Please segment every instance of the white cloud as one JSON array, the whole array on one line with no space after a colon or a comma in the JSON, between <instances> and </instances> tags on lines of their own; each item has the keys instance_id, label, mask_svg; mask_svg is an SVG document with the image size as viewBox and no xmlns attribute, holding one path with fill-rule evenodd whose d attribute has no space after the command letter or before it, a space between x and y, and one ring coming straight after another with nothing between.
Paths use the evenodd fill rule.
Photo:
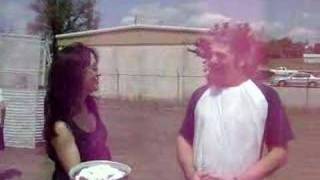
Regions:
<instances>
[{"instance_id":1,"label":"white cloud","mask_svg":"<svg viewBox=\"0 0 320 180\"><path fill-rule=\"evenodd\" d=\"M262 17L255 20L249 20L241 19L241 17L235 17L227 15L217 11L213 11L211 6L209 6L207 1L187 1L187 0L183 3L175 5L164 5L150 0L150 2L134 6L121 21L121 24L133 24L136 16L137 18L137 22L141 24L153 24L170 25L179 26L202 27L212 27L214 24L224 22L248 22L254 30L260 31L261 35L267 38L279 38L283 37L288 36L288 24L284 22L278 21L268 21ZM296 37L300 36L305 36L306 33L310 35L317 36L312 32L308 31L299 29L291 30L290 35ZM311 14L307 12L302 12L301 16L310 18Z\"/></svg>"},{"instance_id":2,"label":"white cloud","mask_svg":"<svg viewBox=\"0 0 320 180\"><path fill-rule=\"evenodd\" d=\"M153 3L143 4L132 8L126 16L121 19L121 24L133 24L136 17L137 17L137 22L141 24L154 24L177 25L183 26L204 27L209 27L216 23L229 21L232 19L224 15L208 11L206 3L201 2L187 2L180 5L174 7L170 6L163 6L159 3Z\"/></svg>"},{"instance_id":3,"label":"white cloud","mask_svg":"<svg viewBox=\"0 0 320 180\"><path fill-rule=\"evenodd\" d=\"M133 16L127 16L121 19L121 24L125 24L125 25L129 24L133 24L135 20L135 17Z\"/></svg>"},{"instance_id":4,"label":"white cloud","mask_svg":"<svg viewBox=\"0 0 320 180\"><path fill-rule=\"evenodd\" d=\"M34 17L34 13L28 7L28 6L31 1L27 0L29 1L6 1L2 2L2 4L0 8L0 24L4 29L12 31L16 33L25 33L26 31L26 24L31 21L32 21Z\"/></svg>"},{"instance_id":5,"label":"white cloud","mask_svg":"<svg viewBox=\"0 0 320 180\"><path fill-rule=\"evenodd\" d=\"M130 24L134 23L134 21L137 17L137 22L143 24L160 24L166 22L170 22L171 18L179 16L179 10L175 8L171 7L162 7L161 8L160 3L147 3L149 4L145 4L138 6L137 6L130 10L129 14L121 19L121 24Z\"/></svg>"},{"instance_id":6,"label":"white cloud","mask_svg":"<svg viewBox=\"0 0 320 180\"><path fill-rule=\"evenodd\" d=\"M276 38L286 36L285 31L285 25L279 22L271 22L260 20L262 21L252 22L251 21L250 26L255 30L261 33L265 36L271 38Z\"/></svg>"},{"instance_id":7,"label":"white cloud","mask_svg":"<svg viewBox=\"0 0 320 180\"><path fill-rule=\"evenodd\" d=\"M302 15L303 18L308 18L312 15L311 14L307 12L303 12Z\"/></svg>"},{"instance_id":8,"label":"white cloud","mask_svg":"<svg viewBox=\"0 0 320 180\"><path fill-rule=\"evenodd\" d=\"M296 27L292 29L288 32L288 36L296 39L308 39L319 38L320 34L320 32L314 29L309 29L305 27Z\"/></svg>"},{"instance_id":9,"label":"white cloud","mask_svg":"<svg viewBox=\"0 0 320 180\"><path fill-rule=\"evenodd\" d=\"M195 1L197 2L191 1L193 2L182 3L184 4L179 5L179 9L184 12L188 14L198 14L202 12L206 12L210 11L208 4L206 1Z\"/></svg>"},{"instance_id":10,"label":"white cloud","mask_svg":"<svg viewBox=\"0 0 320 180\"><path fill-rule=\"evenodd\" d=\"M218 23L227 22L231 21L231 18L228 17L220 14L206 13L202 13L204 14L195 15L191 16L185 23L185 24L190 26L205 27L211 27L215 24Z\"/></svg>"},{"instance_id":11,"label":"white cloud","mask_svg":"<svg viewBox=\"0 0 320 180\"><path fill-rule=\"evenodd\" d=\"M251 28L253 28L257 30L263 30L268 32L282 30L284 29L284 25L278 22L274 22L260 21L256 21L258 22L253 22L249 24L253 27Z\"/></svg>"},{"instance_id":12,"label":"white cloud","mask_svg":"<svg viewBox=\"0 0 320 180\"><path fill-rule=\"evenodd\" d=\"M301 26L299 27L295 27L289 30L287 34L287 36L291 38L296 41L308 41L309 43L313 43L320 42L320 30L315 28L309 28Z\"/></svg>"},{"instance_id":13,"label":"white cloud","mask_svg":"<svg viewBox=\"0 0 320 180\"><path fill-rule=\"evenodd\" d=\"M140 5L136 6L130 10L126 16L122 18L121 23L126 25L134 23L136 16L137 18L137 22L141 24L154 24L175 25L179 26L202 27L211 27L215 25L213 24L224 22L238 22L238 19L233 18L224 14L212 11L207 2L201 1L186 2L175 6L164 6L159 3L147 3ZM285 35L285 25L279 22L270 22L262 20L255 22L248 22L255 30L259 30L268 37L280 37Z\"/></svg>"},{"instance_id":14,"label":"white cloud","mask_svg":"<svg viewBox=\"0 0 320 180\"><path fill-rule=\"evenodd\" d=\"M138 5L134 7L128 12L126 16L121 19L121 24L126 25L134 23L136 16L137 18L137 23L141 24L166 25L182 26L197 27L213 27L215 23L228 22L239 22L239 19L212 10L212 7L208 6L208 2L204 1L185 1L187 2L172 6L165 6L160 3L153 3L151 2ZM281 37L286 35L285 24L278 22L270 22L263 20L252 22L248 22L254 29L263 32L262 36L269 37Z\"/></svg>"}]
</instances>

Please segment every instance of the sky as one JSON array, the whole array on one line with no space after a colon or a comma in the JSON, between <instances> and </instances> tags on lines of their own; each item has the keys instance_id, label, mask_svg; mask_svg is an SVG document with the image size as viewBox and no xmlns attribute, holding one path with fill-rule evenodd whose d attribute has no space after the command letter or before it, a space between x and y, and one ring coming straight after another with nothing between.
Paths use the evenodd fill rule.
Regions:
<instances>
[{"instance_id":1,"label":"sky","mask_svg":"<svg viewBox=\"0 0 320 180\"><path fill-rule=\"evenodd\" d=\"M165 25L176 26L199 27L212 27L215 23L228 21L233 22L247 22L253 27L257 29L263 29L267 35L275 38L290 37L297 41L320 42L320 0L97 0L96 8L100 14L100 28L106 28L134 24L135 21L140 24ZM5 29L9 29L16 33L25 33L26 24L35 18L35 13L30 10L27 6L34 0L1 0L0 13L0 28Z\"/></svg>"}]
</instances>

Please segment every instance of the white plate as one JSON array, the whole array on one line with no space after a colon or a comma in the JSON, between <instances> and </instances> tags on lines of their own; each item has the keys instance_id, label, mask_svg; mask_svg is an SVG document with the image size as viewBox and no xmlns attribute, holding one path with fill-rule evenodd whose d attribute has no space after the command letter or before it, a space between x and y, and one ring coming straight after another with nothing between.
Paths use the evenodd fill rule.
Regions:
<instances>
[{"instance_id":1,"label":"white plate","mask_svg":"<svg viewBox=\"0 0 320 180\"><path fill-rule=\"evenodd\" d=\"M88 167L98 165L105 164L117 169L124 172L125 174L126 175L122 178L120 179L124 179L128 178L129 175L131 171L131 169L128 165L121 163L112 161L102 160L92 160L94 161L89 161L83 162L71 168L71 169L68 174L71 179L74 180L76 175L83 169Z\"/></svg>"}]
</instances>

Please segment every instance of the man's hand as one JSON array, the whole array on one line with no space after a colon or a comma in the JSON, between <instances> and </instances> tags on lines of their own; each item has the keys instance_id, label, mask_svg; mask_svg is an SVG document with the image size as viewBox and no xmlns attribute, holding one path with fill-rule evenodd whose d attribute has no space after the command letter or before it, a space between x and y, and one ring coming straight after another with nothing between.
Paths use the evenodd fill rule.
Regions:
<instances>
[{"instance_id":1,"label":"man's hand","mask_svg":"<svg viewBox=\"0 0 320 180\"><path fill-rule=\"evenodd\" d=\"M196 172L195 172L192 178L192 180L223 180L222 178L212 173L209 173L198 171Z\"/></svg>"},{"instance_id":2,"label":"man's hand","mask_svg":"<svg viewBox=\"0 0 320 180\"><path fill-rule=\"evenodd\" d=\"M284 146L286 147L276 146L271 148L270 152L266 155L252 167L246 172L239 177L237 178L240 180L260 180L268 176L273 173L273 172L286 164L288 155L287 145Z\"/></svg>"}]
</instances>

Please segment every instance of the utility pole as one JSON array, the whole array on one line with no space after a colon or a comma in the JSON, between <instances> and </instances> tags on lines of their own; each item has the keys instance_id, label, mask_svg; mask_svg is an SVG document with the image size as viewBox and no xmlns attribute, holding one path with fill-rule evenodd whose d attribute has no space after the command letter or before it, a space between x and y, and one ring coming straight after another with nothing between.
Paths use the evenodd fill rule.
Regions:
<instances>
[{"instance_id":1,"label":"utility pole","mask_svg":"<svg viewBox=\"0 0 320 180\"><path fill-rule=\"evenodd\" d=\"M138 15L135 15L134 18L134 25L137 25L138 17Z\"/></svg>"}]
</instances>

